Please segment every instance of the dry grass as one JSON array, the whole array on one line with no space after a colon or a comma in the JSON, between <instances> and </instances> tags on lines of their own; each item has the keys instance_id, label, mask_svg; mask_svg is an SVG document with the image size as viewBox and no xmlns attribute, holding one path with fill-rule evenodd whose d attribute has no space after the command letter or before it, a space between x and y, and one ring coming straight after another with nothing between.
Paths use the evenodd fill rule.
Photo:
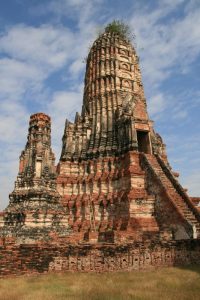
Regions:
<instances>
[{"instance_id":1,"label":"dry grass","mask_svg":"<svg viewBox=\"0 0 200 300\"><path fill-rule=\"evenodd\" d=\"M54 274L31 277L25 277L6 279L0 279L0 300L55 300L67 299L98 300L123 300L131 299L144 300L148 299L157 300L200 300L200 267L194 267L185 269L177 268L168 268L143 272L136 271L132 272L97 274L76 273Z\"/></svg>"}]
</instances>

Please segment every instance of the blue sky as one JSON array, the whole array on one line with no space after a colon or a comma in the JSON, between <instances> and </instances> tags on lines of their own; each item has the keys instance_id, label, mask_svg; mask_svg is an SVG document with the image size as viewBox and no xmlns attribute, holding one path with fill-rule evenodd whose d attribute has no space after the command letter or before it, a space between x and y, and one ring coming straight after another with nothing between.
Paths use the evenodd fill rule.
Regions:
<instances>
[{"instance_id":1,"label":"blue sky","mask_svg":"<svg viewBox=\"0 0 200 300\"><path fill-rule=\"evenodd\" d=\"M61 141L66 117L73 120L76 111L81 111L83 83L85 67L84 59L99 30L106 24L114 19L125 20L136 35L135 46L139 56L142 75L150 117L155 121L155 130L161 134L166 144L169 160L174 170L180 172L180 181L184 187L189 189L189 195L200 196L200 75L200 1L191 0L134 0L42 0L8 0L0 2L0 147L1 151L0 162L0 210L8 204L8 194L13 190L18 168L18 158L25 145L30 114L42 111L52 116L52 146L58 162L61 149Z\"/></svg>"}]
</instances>

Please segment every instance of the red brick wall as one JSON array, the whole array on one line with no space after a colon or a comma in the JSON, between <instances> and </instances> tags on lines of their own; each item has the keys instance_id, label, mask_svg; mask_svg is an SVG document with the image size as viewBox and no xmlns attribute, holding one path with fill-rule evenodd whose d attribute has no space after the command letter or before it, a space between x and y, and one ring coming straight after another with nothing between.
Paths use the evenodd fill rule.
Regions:
<instances>
[{"instance_id":1,"label":"red brick wall","mask_svg":"<svg viewBox=\"0 0 200 300\"><path fill-rule=\"evenodd\" d=\"M0 240L0 276L28 274L65 271L104 272L110 271L147 269L155 267L177 266L193 264L200 264L200 240L190 240L176 241L165 243L135 243L123 245L100 244L94 245L69 245L65 241L55 244L16 245L13 241L6 241Z\"/></svg>"}]
</instances>

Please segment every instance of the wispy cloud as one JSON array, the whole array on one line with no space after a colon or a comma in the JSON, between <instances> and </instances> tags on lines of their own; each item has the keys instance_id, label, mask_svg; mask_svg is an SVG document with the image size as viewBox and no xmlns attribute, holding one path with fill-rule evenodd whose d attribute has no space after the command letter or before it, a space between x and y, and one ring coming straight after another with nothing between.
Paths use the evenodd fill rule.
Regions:
<instances>
[{"instance_id":1,"label":"wispy cloud","mask_svg":"<svg viewBox=\"0 0 200 300\"><path fill-rule=\"evenodd\" d=\"M53 148L56 154L57 160L59 159L61 152L62 146L61 142L62 140L62 136L64 132L64 126L66 118L72 122L74 121L74 118L77 111L81 111L83 88L82 83L80 86L76 86L70 91L63 91L55 92L47 108L46 109L46 113L50 113L52 120L52 136Z\"/></svg>"},{"instance_id":2,"label":"wispy cloud","mask_svg":"<svg viewBox=\"0 0 200 300\"><path fill-rule=\"evenodd\" d=\"M190 65L200 54L200 5L196 5L189 12L185 12L181 17L178 10L180 5L186 1L178 1L162 1L157 9L151 10L149 7L142 10L142 4L133 14L132 18L130 19L130 23L137 36L138 49L142 58L141 63L143 71L143 75L148 86L153 85L157 87L161 83L181 66L182 68ZM139 51L141 47L143 50Z\"/></svg>"},{"instance_id":3,"label":"wispy cloud","mask_svg":"<svg viewBox=\"0 0 200 300\"><path fill-rule=\"evenodd\" d=\"M183 186L188 189L189 195L195 197L199 197L199 193L200 179L200 174L199 170L194 170L182 178L181 179Z\"/></svg>"},{"instance_id":4,"label":"wispy cloud","mask_svg":"<svg viewBox=\"0 0 200 300\"><path fill-rule=\"evenodd\" d=\"M85 24L89 19L93 18L95 13L99 11L97 10L102 8L99 5L104 2L101 0L63 0L55 1L57 0L52 0L47 3L40 4L33 7L31 7L30 12L36 15L36 16L40 15L44 15L51 14L59 20L63 17L63 16L76 21L76 26L80 27L83 23Z\"/></svg>"}]
</instances>

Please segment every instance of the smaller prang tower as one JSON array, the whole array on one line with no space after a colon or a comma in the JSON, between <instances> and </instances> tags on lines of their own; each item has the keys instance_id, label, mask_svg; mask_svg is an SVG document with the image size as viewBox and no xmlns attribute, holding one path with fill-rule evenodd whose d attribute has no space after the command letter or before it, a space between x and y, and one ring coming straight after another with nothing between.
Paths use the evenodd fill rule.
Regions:
<instances>
[{"instance_id":1,"label":"smaller prang tower","mask_svg":"<svg viewBox=\"0 0 200 300\"><path fill-rule=\"evenodd\" d=\"M10 203L4 213L4 233L11 231L16 234L16 236L31 240L32 238L42 239L47 238L46 234L52 230L57 230L61 225L64 214L63 209L59 203L60 196L56 189L56 181L55 158L51 148L51 122L50 117L42 113L37 113L30 117L28 136L26 145L20 156L19 171L15 185L14 191L9 195L10 199Z\"/></svg>"}]
</instances>

